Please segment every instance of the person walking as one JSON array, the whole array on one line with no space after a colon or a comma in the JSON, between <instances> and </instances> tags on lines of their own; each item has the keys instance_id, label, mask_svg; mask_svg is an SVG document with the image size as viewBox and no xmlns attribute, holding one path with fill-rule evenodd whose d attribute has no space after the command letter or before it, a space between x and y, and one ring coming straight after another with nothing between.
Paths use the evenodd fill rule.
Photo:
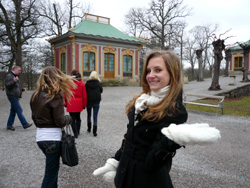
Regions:
<instances>
[{"instance_id":1,"label":"person walking","mask_svg":"<svg viewBox=\"0 0 250 188\"><path fill-rule=\"evenodd\" d=\"M97 72L96 71L92 71L85 85L86 86L87 96L87 130L90 134L91 130L91 112L93 108L93 135L96 136L97 136L97 126L99 107L100 109L101 94L103 91L102 85L101 84L100 79Z\"/></svg>"},{"instance_id":2,"label":"person walking","mask_svg":"<svg viewBox=\"0 0 250 188\"><path fill-rule=\"evenodd\" d=\"M22 88L21 89L19 76L21 72L21 67L17 66L14 66L11 72L8 75L7 73L5 81L6 93L7 97L11 105L10 113L8 118L7 125L7 130L15 131L15 129L13 126L16 114L17 114L18 117L24 129L26 129L32 126L32 123L28 123L24 116L22 112L23 112L22 108L19 102L19 101L22 96L22 92L26 90L25 88Z\"/></svg>"},{"instance_id":3,"label":"person walking","mask_svg":"<svg viewBox=\"0 0 250 188\"><path fill-rule=\"evenodd\" d=\"M62 131L62 127L71 123L72 123L72 119L70 115L65 115L64 108L64 95L66 100L69 100L73 95L71 88L76 88L76 84L75 84L70 76L64 74L60 70L53 66L49 66L43 69L37 82L37 88L33 94L30 100L30 105L32 113L32 118L37 128L36 131L36 141L38 146L44 154L46 158L45 167L45 174L42 183L42 188L58 188L58 175L60 164L61 143Z\"/></svg>"},{"instance_id":4,"label":"person walking","mask_svg":"<svg viewBox=\"0 0 250 188\"><path fill-rule=\"evenodd\" d=\"M117 151L113 158L108 159L104 167L99 168L92 174L97 175L104 174L104 178L114 181L116 188L172 188L173 186L169 174L172 162L172 158L175 154L176 150L182 146L167 138L161 131L163 128L168 127L171 123L180 124L187 121L188 115L186 110L182 103L182 82L183 84L181 65L178 57L173 52L167 51L152 51L147 57L144 66L142 78L142 93L135 96L126 106L126 113L128 117L127 131L122 142L121 148Z\"/></svg>"},{"instance_id":5,"label":"person walking","mask_svg":"<svg viewBox=\"0 0 250 188\"><path fill-rule=\"evenodd\" d=\"M74 135L75 138L78 138L78 135L80 135L81 124L81 120L80 115L81 111L87 107L87 95L85 85L82 81L81 78L81 74L76 70L72 70L71 74L72 78L76 79L74 81L74 82L77 86L77 88L76 89L72 89L72 91L74 95L68 102L67 100L65 104L67 108L67 113L68 111L73 120L71 125Z\"/></svg>"}]
</instances>

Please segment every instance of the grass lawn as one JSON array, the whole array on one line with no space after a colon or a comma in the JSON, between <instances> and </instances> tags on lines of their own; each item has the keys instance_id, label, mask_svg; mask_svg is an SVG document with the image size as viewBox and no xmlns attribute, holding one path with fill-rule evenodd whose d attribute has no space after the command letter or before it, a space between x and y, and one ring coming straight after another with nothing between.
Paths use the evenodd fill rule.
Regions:
<instances>
[{"instance_id":1,"label":"grass lawn","mask_svg":"<svg viewBox=\"0 0 250 188\"><path fill-rule=\"evenodd\" d=\"M226 115L237 116L250 117L250 96L245 96L247 97L231 98L225 98L224 103L224 114ZM212 113L216 113L217 108L211 107L200 106L188 104L186 104L186 108L192 110L203 111ZM209 104L218 104L218 101L217 101L213 99L207 99L200 101L195 101L198 102ZM219 111L219 114L221 114L221 108Z\"/></svg>"}]
</instances>

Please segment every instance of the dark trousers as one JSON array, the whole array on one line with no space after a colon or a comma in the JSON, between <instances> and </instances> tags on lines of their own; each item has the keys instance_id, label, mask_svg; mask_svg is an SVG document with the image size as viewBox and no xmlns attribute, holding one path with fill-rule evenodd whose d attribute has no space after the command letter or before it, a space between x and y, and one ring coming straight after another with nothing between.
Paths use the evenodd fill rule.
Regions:
<instances>
[{"instance_id":1,"label":"dark trousers","mask_svg":"<svg viewBox=\"0 0 250 188\"><path fill-rule=\"evenodd\" d=\"M45 173L42 184L41 188L56 188L59 186L57 185L58 179L58 175L60 164L60 158L61 142L59 141L39 141L41 142L37 142L38 147L40 148L45 155L46 156L46 160Z\"/></svg>"},{"instance_id":2,"label":"dark trousers","mask_svg":"<svg viewBox=\"0 0 250 188\"><path fill-rule=\"evenodd\" d=\"M69 113L72 118L72 123L79 122L81 121L80 114L80 112L71 112Z\"/></svg>"},{"instance_id":3,"label":"dark trousers","mask_svg":"<svg viewBox=\"0 0 250 188\"><path fill-rule=\"evenodd\" d=\"M97 125L98 111L99 113L100 104L88 104L87 107L87 121L90 122L91 122L91 113L93 107L93 121L94 125Z\"/></svg>"},{"instance_id":4,"label":"dark trousers","mask_svg":"<svg viewBox=\"0 0 250 188\"><path fill-rule=\"evenodd\" d=\"M7 124L7 128L11 126L13 126L16 114L17 114L18 117L23 127L25 127L27 123L26 119L25 118L22 113L23 111L19 102L19 99L17 98L9 98L8 96L9 103L10 101L11 107L10 112Z\"/></svg>"}]
</instances>

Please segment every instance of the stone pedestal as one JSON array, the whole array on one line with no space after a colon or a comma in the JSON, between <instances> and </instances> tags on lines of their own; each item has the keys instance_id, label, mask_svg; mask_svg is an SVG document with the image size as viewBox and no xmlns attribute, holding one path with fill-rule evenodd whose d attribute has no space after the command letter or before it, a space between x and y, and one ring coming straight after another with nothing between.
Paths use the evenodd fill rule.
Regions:
<instances>
[{"instance_id":1,"label":"stone pedestal","mask_svg":"<svg viewBox=\"0 0 250 188\"><path fill-rule=\"evenodd\" d=\"M189 83L188 78L188 76L184 76L184 84L188 84Z\"/></svg>"},{"instance_id":2,"label":"stone pedestal","mask_svg":"<svg viewBox=\"0 0 250 188\"><path fill-rule=\"evenodd\" d=\"M230 78L231 78L231 82L228 84L234 86L235 84L236 76L235 75L231 75Z\"/></svg>"}]
</instances>

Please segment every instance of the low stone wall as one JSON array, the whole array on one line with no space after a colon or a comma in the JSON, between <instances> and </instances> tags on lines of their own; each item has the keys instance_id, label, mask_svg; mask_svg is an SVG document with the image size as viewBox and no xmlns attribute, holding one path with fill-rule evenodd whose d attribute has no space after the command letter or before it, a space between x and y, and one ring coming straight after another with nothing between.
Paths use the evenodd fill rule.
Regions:
<instances>
[{"instance_id":1,"label":"low stone wall","mask_svg":"<svg viewBox=\"0 0 250 188\"><path fill-rule=\"evenodd\" d=\"M226 92L219 94L228 98L233 98L245 96L250 96L250 84L240 87L237 88Z\"/></svg>"}]
</instances>

